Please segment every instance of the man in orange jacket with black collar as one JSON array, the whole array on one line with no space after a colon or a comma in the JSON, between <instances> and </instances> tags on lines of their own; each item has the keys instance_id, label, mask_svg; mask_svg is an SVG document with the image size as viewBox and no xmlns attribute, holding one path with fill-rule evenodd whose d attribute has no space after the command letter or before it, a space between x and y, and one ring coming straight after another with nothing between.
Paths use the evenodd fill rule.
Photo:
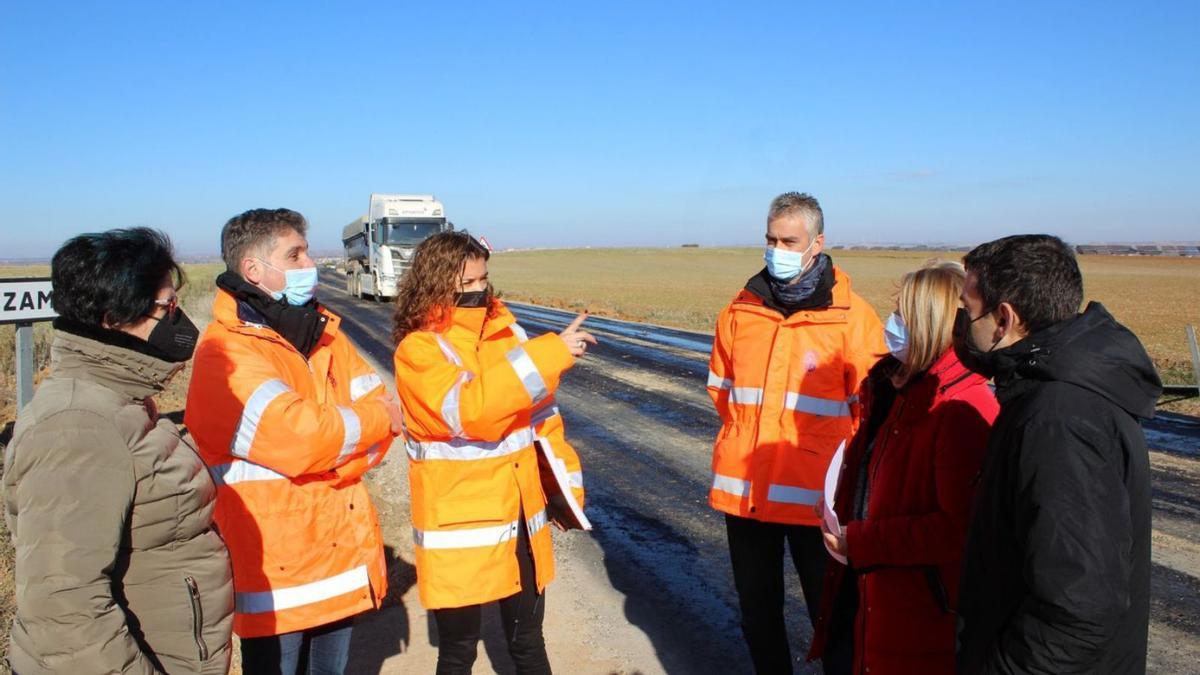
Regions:
<instances>
[{"instance_id":1,"label":"man in orange jacket with black collar","mask_svg":"<svg viewBox=\"0 0 1200 675\"><path fill-rule=\"evenodd\" d=\"M340 319L316 302L317 270L308 253L305 218L295 211L255 209L230 219L222 231L222 253L228 270L218 277L212 319L197 348L184 419L218 488L215 519L229 549L233 569L235 598L234 632L240 637L244 673L296 673L298 665L309 663L305 672L341 673L347 663L352 616L379 606L386 592L386 570L378 521L361 476L380 462L402 425L398 404L339 327Z\"/></svg>"},{"instance_id":2,"label":"man in orange jacket with black collar","mask_svg":"<svg viewBox=\"0 0 1200 675\"><path fill-rule=\"evenodd\" d=\"M767 218L765 266L719 315L707 389L723 422L715 443L710 505L725 514L732 567L742 615L743 632L757 673L792 672L792 661L783 614L784 589L783 562L785 540L800 579L811 619L819 608L826 553L814 508L821 496L825 471L838 445L853 434L859 420L858 392L863 378L886 349L881 321L868 303L851 290L850 280L824 252L823 214L816 198L792 191L774 199Z\"/></svg>"}]
</instances>

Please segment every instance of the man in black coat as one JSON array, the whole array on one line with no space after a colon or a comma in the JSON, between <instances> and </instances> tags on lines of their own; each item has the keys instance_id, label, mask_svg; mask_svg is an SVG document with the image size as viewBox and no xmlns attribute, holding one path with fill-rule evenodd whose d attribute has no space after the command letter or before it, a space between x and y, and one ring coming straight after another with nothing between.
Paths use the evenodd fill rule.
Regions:
<instances>
[{"instance_id":1,"label":"man in black coat","mask_svg":"<svg viewBox=\"0 0 1200 675\"><path fill-rule=\"evenodd\" d=\"M1162 388L1154 367L1138 339L1094 301L1080 314L1083 281L1072 250L1056 236L1022 234L983 244L964 257L967 279L955 328L955 348L965 366L994 379L1001 407L979 478L977 499L965 554L959 611L958 671L969 674L1030 673L1145 673L1149 613L1151 506L1148 451L1138 419L1151 417Z\"/></svg>"}]
</instances>

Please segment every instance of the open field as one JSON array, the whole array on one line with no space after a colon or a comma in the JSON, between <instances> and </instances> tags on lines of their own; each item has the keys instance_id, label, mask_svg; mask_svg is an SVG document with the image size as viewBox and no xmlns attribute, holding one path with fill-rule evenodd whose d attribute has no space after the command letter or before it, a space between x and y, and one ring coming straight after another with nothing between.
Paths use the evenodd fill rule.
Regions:
<instances>
[{"instance_id":1,"label":"open field","mask_svg":"<svg viewBox=\"0 0 1200 675\"><path fill-rule=\"evenodd\" d=\"M761 249L680 249L602 249L507 252L494 256L489 267L492 281L506 298L571 309L588 309L596 314L711 332L717 313L761 266ZM1192 382L1191 361L1184 331L1185 324L1200 325L1200 259L1081 256L1087 299L1099 301L1141 338L1167 383ZM894 310L893 296L898 278L935 254L913 251L834 251L829 254L851 276L853 287L884 316ZM959 259L961 253L938 253L942 258Z\"/></svg>"}]
</instances>

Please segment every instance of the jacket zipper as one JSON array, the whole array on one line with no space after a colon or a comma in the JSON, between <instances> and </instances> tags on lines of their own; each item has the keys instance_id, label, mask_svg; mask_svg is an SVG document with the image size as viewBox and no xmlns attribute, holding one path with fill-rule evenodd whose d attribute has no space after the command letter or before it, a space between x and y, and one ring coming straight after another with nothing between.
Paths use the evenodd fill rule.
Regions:
<instances>
[{"instance_id":1,"label":"jacket zipper","mask_svg":"<svg viewBox=\"0 0 1200 675\"><path fill-rule=\"evenodd\" d=\"M198 586L194 578L188 575L185 579L188 590L193 616L193 635L199 651L199 657L201 661L207 660L209 656L209 651L203 639L203 613Z\"/></svg>"},{"instance_id":2,"label":"jacket zipper","mask_svg":"<svg viewBox=\"0 0 1200 675\"><path fill-rule=\"evenodd\" d=\"M952 380L942 385L938 389L938 393L943 396L950 388L964 381L970 377L972 373L971 372L967 372Z\"/></svg>"}]
</instances>

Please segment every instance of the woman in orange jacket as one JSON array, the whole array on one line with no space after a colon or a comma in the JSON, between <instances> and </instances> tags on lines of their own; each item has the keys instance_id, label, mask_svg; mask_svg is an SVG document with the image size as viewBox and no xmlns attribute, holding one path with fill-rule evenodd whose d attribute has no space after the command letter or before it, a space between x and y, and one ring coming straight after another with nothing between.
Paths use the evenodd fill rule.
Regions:
<instances>
[{"instance_id":1,"label":"woman in orange jacket","mask_svg":"<svg viewBox=\"0 0 1200 675\"><path fill-rule=\"evenodd\" d=\"M530 339L493 292L487 274L488 249L464 231L433 235L417 249L411 269L404 276L395 315L395 374L407 425L417 581L422 604L433 613L439 632L438 674L469 673L476 656L482 604L498 600L510 654L519 673L550 673L542 631L545 587L555 576L549 521L564 529L572 522L572 506L581 509L584 497L578 457L564 437L562 421L553 395L562 376L596 339L579 328L583 314L561 333ZM569 483L569 489L556 491L553 468Z\"/></svg>"}]
</instances>

